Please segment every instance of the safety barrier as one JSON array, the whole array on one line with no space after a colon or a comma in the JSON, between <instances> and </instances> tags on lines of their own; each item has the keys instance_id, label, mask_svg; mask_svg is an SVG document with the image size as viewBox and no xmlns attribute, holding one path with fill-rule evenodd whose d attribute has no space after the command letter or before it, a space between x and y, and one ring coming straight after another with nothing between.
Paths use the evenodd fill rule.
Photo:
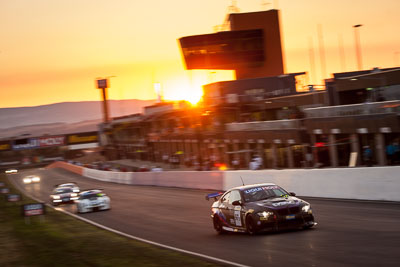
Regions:
<instances>
[{"instance_id":1,"label":"safety barrier","mask_svg":"<svg viewBox=\"0 0 400 267\"><path fill-rule=\"evenodd\" d=\"M62 168L89 178L110 182L135 185L145 185L215 190L226 190L236 186L242 185L242 179L245 184L268 183L268 182L277 184L290 191L302 196L346 199L367 200L392 201L400 201L400 166L386 167L318 169L297 169L246 171L206 171L202 172L190 171L139 172L121 172L103 171L77 166L63 162L57 162L47 166L50 168Z\"/></svg>"},{"instance_id":2,"label":"safety barrier","mask_svg":"<svg viewBox=\"0 0 400 267\"><path fill-rule=\"evenodd\" d=\"M136 185L150 185L159 186L176 187L198 189L202 189L221 190L223 186L223 172L212 171L206 172L181 171L155 172L116 172L95 170L95 169L84 168L83 176L103 181Z\"/></svg>"},{"instance_id":3,"label":"safety barrier","mask_svg":"<svg viewBox=\"0 0 400 267\"><path fill-rule=\"evenodd\" d=\"M268 182L277 184L289 191L301 196L365 200L394 201L400 201L400 166L395 166L391 167L376 167L354 168L306 169L268 170L252 171L234 171L225 173L224 182L224 189L242 185L241 176L245 184L263 183Z\"/></svg>"},{"instance_id":4,"label":"safety barrier","mask_svg":"<svg viewBox=\"0 0 400 267\"><path fill-rule=\"evenodd\" d=\"M71 172L75 173L79 175L83 175L83 167L71 164L62 161L58 161L51 164L46 167L47 168L51 169L52 168L62 168Z\"/></svg>"}]
</instances>

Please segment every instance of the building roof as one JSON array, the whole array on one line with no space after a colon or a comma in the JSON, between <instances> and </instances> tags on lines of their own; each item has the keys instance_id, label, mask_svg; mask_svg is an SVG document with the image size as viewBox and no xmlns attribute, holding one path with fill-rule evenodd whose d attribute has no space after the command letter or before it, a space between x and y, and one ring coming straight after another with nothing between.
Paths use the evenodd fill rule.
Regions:
<instances>
[{"instance_id":1,"label":"building roof","mask_svg":"<svg viewBox=\"0 0 400 267\"><path fill-rule=\"evenodd\" d=\"M354 75L342 76L334 79L335 84L336 82L336 87L337 91L347 91L360 89L367 88L373 88L394 85L400 85L400 68L392 68L390 69L383 69L375 72L371 71L367 73L358 73L360 72L353 73L349 73Z\"/></svg>"}]
</instances>

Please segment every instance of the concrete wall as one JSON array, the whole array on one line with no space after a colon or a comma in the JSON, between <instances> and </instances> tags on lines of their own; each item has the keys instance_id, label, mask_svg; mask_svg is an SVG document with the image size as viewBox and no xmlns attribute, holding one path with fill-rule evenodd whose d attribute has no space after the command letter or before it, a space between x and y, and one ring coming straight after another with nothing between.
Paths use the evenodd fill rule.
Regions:
<instances>
[{"instance_id":1,"label":"concrete wall","mask_svg":"<svg viewBox=\"0 0 400 267\"><path fill-rule=\"evenodd\" d=\"M117 172L103 171L85 168L84 167L83 176L103 181L113 182L125 184L140 185L149 185L173 187L177 187L197 189L202 189L221 190L223 187L223 172L189 172L183 171L169 172Z\"/></svg>"},{"instance_id":2,"label":"concrete wall","mask_svg":"<svg viewBox=\"0 0 400 267\"><path fill-rule=\"evenodd\" d=\"M89 178L110 182L125 184L176 187L196 189L225 190L242 185L241 176L245 184L263 183L268 182L277 184L289 191L301 196L347 199L368 200L400 201L400 166L388 167L313 169L259 170L261 171L209 171L205 172L185 171L141 172L117 172L103 171L85 168L73 165L63 162L55 162L48 167L53 168L62 168Z\"/></svg>"},{"instance_id":3,"label":"concrete wall","mask_svg":"<svg viewBox=\"0 0 400 267\"><path fill-rule=\"evenodd\" d=\"M81 175L83 175L83 167L67 163L62 161L57 161L59 162L55 162L47 166L46 168L62 168L71 172Z\"/></svg>"},{"instance_id":4,"label":"concrete wall","mask_svg":"<svg viewBox=\"0 0 400 267\"><path fill-rule=\"evenodd\" d=\"M239 171L225 172L224 186L224 190L237 186L242 185L240 177L241 175L245 184L261 183L268 182L275 183L281 186L287 190L301 196L321 197L346 199L371 200L400 201L400 166L393 167L379 167L357 168L313 169L272 170L260 171Z\"/></svg>"}]
</instances>

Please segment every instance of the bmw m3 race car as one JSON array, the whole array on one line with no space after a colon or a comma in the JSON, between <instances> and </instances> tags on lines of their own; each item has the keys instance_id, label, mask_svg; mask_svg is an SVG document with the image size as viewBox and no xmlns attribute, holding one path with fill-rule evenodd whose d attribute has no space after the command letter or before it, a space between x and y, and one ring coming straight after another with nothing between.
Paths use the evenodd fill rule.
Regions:
<instances>
[{"instance_id":1,"label":"bmw m3 race car","mask_svg":"<svg viewBox=\"0 0 400 267\"><path fill-rule=\"evenodd\" d=\"M56 206L60 204L67 203L72 203L76 200L78 199L78 193L74 192L72 188L70 187L56 187L50 196L50 200L52 204L52 205Z\"/></svg>"},{"instance_id":2,"label":"bmw m3 race car","mask_svg":"<svg viewBox=\"0 0 400 267\"><path fill-rule=\"evenodd\" d=\"M236 232L246 232L251 235L261 232L268 231L275 231L287 229L308 228L312 227L316 225L310 204L296 197L294 193L290 193L277 185L270 183L250 185L237 187L224 192L215 193L207 195L205 199L215 198L216 201L212 204L212 218L214 229L219 233L223 233L227 231Z\"/></svg>"},{"instance_id":3,"label":"bmw m3 race car","mask_svg":"<svg viewBox=\"0 0 400 267\"><path fill-rule=\"evenodd\" d=\"M79 194L79 198L76 202L77 206L77 212L80 213L85 213L100 210L109 210L110 208L110 198L104 193L103 193L101 189L91 189L93 190L88 190L84 191Z\"/></svg>"}]
</instances>

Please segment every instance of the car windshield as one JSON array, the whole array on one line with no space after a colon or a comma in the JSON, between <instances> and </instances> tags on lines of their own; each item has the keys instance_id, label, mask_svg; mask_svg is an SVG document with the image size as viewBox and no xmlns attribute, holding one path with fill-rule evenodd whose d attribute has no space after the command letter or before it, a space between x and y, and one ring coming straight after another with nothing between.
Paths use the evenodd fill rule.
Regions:
<instances>
[{"instance_id":1,"label":"car windshield","mask_svg":"<svg viewBox=\"0 0 400 267\"><path fill-rule=\"evenodd\" d=\"M289 194L288 192L276 185L267 185L265 186L259 186L251 188L243 189L242 191L245 203L246 202L252 202L271 198L284 196Z\"/></svg>"},{"instance_id":2,"label":"car windshield","mask_svg":"<svg viewBox=\"0 0 400 267\"><path fill-rule=\"evenodd\" d=\"M57 194L68 193L72 192L72 189L70 188L58 188L54 190L54 193Z\"/></svg>"}]
</instances>

